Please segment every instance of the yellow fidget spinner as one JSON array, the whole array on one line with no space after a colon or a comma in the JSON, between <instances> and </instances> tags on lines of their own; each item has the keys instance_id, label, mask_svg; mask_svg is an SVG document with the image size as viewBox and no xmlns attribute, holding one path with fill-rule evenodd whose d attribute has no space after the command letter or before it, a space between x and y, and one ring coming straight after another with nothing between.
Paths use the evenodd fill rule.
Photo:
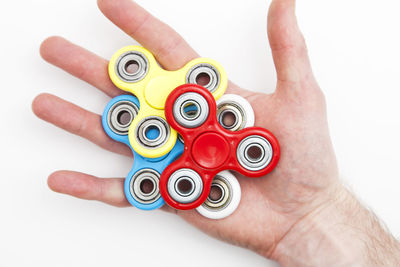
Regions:
<instances>
[{"instance_id":1,"label":"yellow fidget spinner","mask_svg":"<svg viewBox=\"0 0 400 267\"><path fill-rule=\"evenodd\" d=\"M227 86L227 76L221 65L215 61L207 58L198 58L191 61L179 70L173 71L168 71L161 68L151 53L143 47L137 46L128 46L121 49L114 54L109 63L108 69L111 80L118 88L131 93L137 97L140 103L140 107L136 114L131 115L133 119L129 129L129 141L133 149L142 156L150 158L155 158L160 157L168 153L176 143L177 133L166 121L164 110L165 102L170 92L180 85L187 83L198 84L208 89L213 95L216 100L223 95ZM150 132L157 132L157 134L149 135Z\"/></svg>"}]
</instances>

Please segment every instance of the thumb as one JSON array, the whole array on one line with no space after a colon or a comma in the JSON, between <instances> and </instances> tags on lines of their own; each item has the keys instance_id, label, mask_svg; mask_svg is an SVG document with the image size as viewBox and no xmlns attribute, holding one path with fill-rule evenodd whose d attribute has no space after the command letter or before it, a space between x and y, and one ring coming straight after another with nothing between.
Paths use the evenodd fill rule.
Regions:
<instances>
[{"instance_id":1,"label":"thumb","mask_svg":"<svg viewBox=\"0 0 400 267\"><path fill-rule=\"evenodd\" d=\"M268 17L268 37L277 73L278 84L281 83L298 84L306 78L312 77L312 72L305 43L304 38L298 26L295 14L295 0L273 0L270 7Z\"/></svg>"}]
</instances>

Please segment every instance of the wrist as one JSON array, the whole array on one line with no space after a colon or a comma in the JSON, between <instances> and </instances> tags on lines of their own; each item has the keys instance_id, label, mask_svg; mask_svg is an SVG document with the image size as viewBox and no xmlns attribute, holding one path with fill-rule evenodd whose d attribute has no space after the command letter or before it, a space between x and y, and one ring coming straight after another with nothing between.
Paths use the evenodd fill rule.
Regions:
<instances>
[{"instance_id":1,"label":"wrist","mask_svg":"<svg viewBox=\"0 0 400 267\"><path fill-rule=\"evenodd\" d=\"M386 265L391 266L400 265L400 248L398 242L388 233L384 229L376 218L371 212L364 208L344 186L340 185L330 195L326 201L296 223L285 235L276 246L270 257L276 260L283 266L366 266L377 265L382 266Z\"/></svg>"}]
</instances>

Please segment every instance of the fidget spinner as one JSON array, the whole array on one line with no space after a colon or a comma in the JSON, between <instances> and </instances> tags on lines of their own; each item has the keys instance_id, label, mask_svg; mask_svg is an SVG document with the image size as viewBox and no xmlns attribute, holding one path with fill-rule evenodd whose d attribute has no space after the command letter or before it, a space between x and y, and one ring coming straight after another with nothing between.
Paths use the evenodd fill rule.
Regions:
<instances>
[{"instance_id":1,"label":"fidget spinner","mask_svg":"<svg viewBox=\"0 0 400 267\"><path fill-rule=\"evenodd\" d=\"M128 136L129 128L132 122L137 115L140 107L138 99L131 95L121 95L112 99L107 105L104 110L102 118L102 124L105 131L112 139L127 145L131 148L134 156L134 161L133 166L126 179L124 185L124 190L126 197L131 204L136 207L145 210L151 210L161 207L164 203L159 191L159 181L160 175L167 166L183 153L183 144L179 139L170 152L162 157L156 158L146 158L138 154L130 145ZM149 138L158 134L155 129L147 131Z\"/></svg>"},{"instance_id":2,"label":"fidget spinner","mask_svg":"<svg viewBox=\"0 0 400 267\"><path fill-rule=\"evenodd\" d=\"M199 207L208 197L213 179L217 174L224 170L234 170L246 176L253 177L259 177L272 171L278 162L280 153L278 141L268 130L258 127L250 127L236 132L227 130L218 123L225 121L218 119L216 103L211 93L203 87L193 84L186 84L178 87L170 93L165 104L165 113L168 123L184 138L184 151L180 158L168 166L161 175L159 186L162 197L172 207L178 209L191 209ZM232 128L236 126L225 124Z\"/></svg>"},{"instance_id":3,"label":"fidget spinner","mask_svg":"<svg viewBox=\"0 0 400 267\"><path fill-rule=\"evenodd\" d=\"M111 57L108 69L111 80L118 88L131 93L136 96L140 104L140 108L132 121L128 132L129 142L135 152L147 158L157 158L165 155L174 147L177 137L177 132L169 126L165 119L164 110L165 102L169 94L178 86L186 83L199 84L209 90L216 99L223 95L227 86L227 77L225 72L221 66L214 60L203 58L198 58L191 61L179 70L173 71L169 71L165 70L160 67L151 53L147 50L138 46L128 46L121 49ZM149 134L150 131L158 134Z\"/></svg>"}]
</instances>

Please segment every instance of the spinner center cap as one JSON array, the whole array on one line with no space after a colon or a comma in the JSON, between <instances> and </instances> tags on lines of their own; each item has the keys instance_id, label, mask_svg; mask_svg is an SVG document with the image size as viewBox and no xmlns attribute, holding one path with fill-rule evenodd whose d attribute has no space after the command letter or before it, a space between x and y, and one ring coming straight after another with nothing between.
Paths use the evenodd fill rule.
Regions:
<instances>
[{"instance_id":1,"label":"spinner center cap","mask_svg":"<svg viewBox=\"0 0 400 267\"><path fill-rule=\"evenodd\" d=\"M191 152L194 159L200 166L211 169L216 168L220 166L225 162L228 157L230 152L230 148L229 144L225 138L217 133L209 132L210 133L205 133L196 138L193 143Z\"/></svg>"},{"instance_id":2,"label":"spinner center cap","mask_svg":"<svg viewBox=\"0 0 400 267\"><path fill-rule=\"evenodd\" d=\"M156 109L162 110L164 109L166 100L168 96L179 84L176 84L170 77L166 76L159 76L150 80L150 81L146 86L144 93L145 99L150 106Z\"/></svg>"}]
</instances>

